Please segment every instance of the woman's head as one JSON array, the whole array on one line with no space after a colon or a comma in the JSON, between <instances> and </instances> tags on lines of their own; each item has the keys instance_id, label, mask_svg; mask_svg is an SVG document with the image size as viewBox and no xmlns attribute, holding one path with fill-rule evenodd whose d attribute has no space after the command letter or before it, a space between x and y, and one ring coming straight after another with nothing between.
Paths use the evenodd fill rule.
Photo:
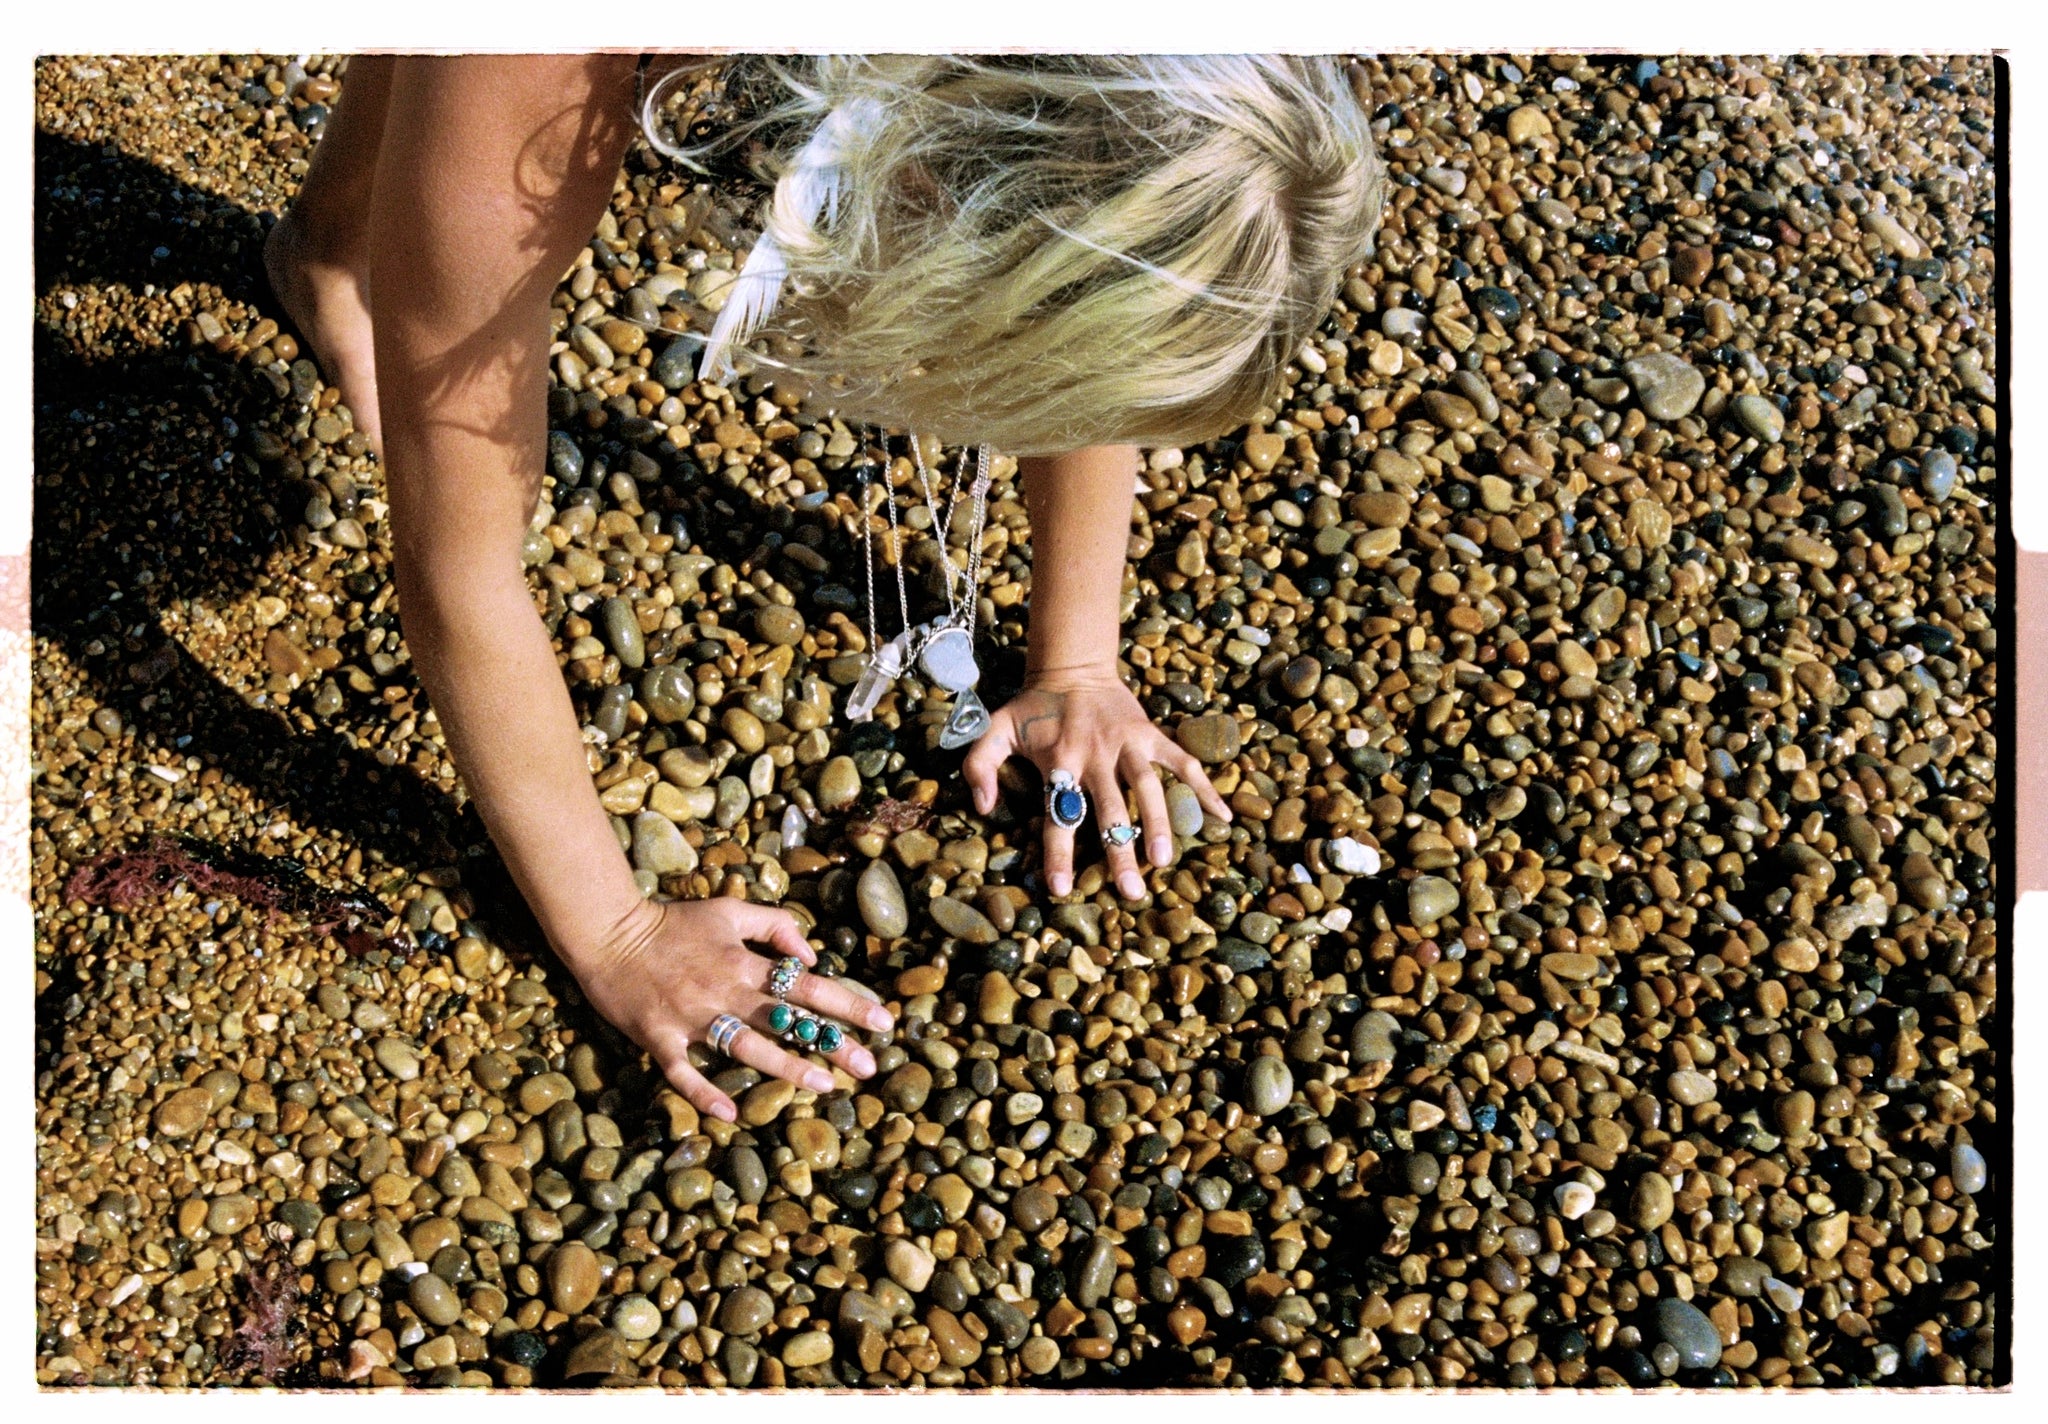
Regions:
<instances>
[{"instance_id":1,"label":"woman's head","mask_svg":"<svg viewBox=\"0 0 2048 1424\"><path fill-rule=\"evenodd\" d=\"M750 133L773 135L759 167L777 183L763 226L788 274L766 327L802 353L779 363L812 382L818 400L847 418L932 432L950 443L991 443L1013 454L1041 454L1095 444L1188 445L1231 431L1272 395L1279 370L1325 316L1346 269L1369 253L1385 183L1364 110L1339 60L1291 56L1014 56L991 58L900 55L739 60L741 85L772 77L782 94L722 142Z\"/></svg>"}]
</instances>

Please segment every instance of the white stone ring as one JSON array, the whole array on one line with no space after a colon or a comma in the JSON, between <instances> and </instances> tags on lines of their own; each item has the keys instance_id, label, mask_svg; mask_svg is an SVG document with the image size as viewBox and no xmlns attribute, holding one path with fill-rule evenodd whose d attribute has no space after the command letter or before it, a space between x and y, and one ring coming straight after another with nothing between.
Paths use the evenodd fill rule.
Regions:
<instances>
[{"instance_id":1,"label":"white stone ring","mask_svg":"<svg viewBox=\"0 0 2048 1424\"><path fill-rule=\"evenodd\" d=\"M1121 848L1128 847L1136 841L1139 833L1136 827L1126 822L1102 827L1100 833L1101 840L1106 848Z\"/></svg>"},{"instance_id":2,"label":"white stone ring","mask_svg":"<svg viewBox=\"0 0 2048 1424\"><path fill-rule=\"evenodd\" d=\"M1072 773L1062 770L1055 770L1049 774L1046 789L1046 802L1048 818L1056 825L1068 830L1078 827L1085 818L1087 809L1086 795L1080 790Z\"/></svg>"},{"instance_id":3,"label":"white stone ring","mask_svg":"<svg viewBox=\"0 0 2048 1424\"><path fill-rule=\"evenodd\" d=\"M742 1019L730 1013L720 1015L711 1022L707 1035L707 1041L714 1050L730 1057L732 1045L747 1026Z\"/></svg>"}]
</instances>

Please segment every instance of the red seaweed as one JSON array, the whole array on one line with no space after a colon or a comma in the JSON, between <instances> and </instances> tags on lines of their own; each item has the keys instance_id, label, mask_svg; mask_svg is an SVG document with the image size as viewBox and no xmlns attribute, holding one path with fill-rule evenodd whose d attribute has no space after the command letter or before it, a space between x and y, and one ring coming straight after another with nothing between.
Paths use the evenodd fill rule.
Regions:
<instances>
[{"instance_id":1,"label":"red seaweed","mask_svg":"<svg viewBox=\"0 0 2048 1424\"><path fill-rule=\"evenodd\" d=\"M250 1263L243 1285L238 1319L233 1336L219 1352L223 1365L274 1381L296 1362L290 1342L293 1309L298 1300L298 1275L288 1258L274 1255Z\"/></svg>"},{"instance_id":2,"label":"red seaweed","mask_svg":"<svg viewBox=\"0 0 2048 1424\"><path fill-rule=\"evenodd\" d=\"M288 913L306 916L314 933L338 933L350 953L360 955L379 945L402 952L409 950L402 937L383 938L370 929L390 919L389 907L365 892L337 892L317 885L295 860L236 854L193 838L158 836L151 837L139 847L106 851L79 865L66 882L66 897L113 909L127 909L165 896L182 881L201 895L231 896L275 914Z\"/></svg>"}]
</instances>

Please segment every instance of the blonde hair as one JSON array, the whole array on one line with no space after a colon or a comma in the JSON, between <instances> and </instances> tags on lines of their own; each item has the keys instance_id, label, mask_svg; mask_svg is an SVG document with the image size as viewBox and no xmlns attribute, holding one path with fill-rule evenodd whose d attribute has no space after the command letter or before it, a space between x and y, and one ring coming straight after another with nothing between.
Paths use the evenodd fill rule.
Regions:
<instances>
[{"instance_id":1,"label":"blonde hair","mask_svg":"<svg viewBox=\"0 0 2048 1424\"><path fill-rule=\"evenodd\" d=\"M1318 56L746 56L726 72L726 93L753 95L754 115L710 142L684 146L657 137L654 92L642 118L657 149L692 166L715 150L758 135L756 171L776 184L762 214L763 232L720 325L739 341L754 327L782 339L751 359L799 376L841 417L928 432L951 444L990 443L1014 455L1051 454L1091 444L1190 445L1236 430L1272 395L1281 369L1326 315L1347 268L1369 255L1386 184L1361 101L1339 60ZM729 377L727 346L714 339L704 374Z\"/></svg>"}]
</instances>

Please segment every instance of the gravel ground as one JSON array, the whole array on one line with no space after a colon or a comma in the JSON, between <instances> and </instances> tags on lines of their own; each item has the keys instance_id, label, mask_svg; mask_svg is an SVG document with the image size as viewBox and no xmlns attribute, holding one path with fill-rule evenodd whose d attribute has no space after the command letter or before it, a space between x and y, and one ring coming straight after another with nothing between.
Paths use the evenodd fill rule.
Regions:
<instances>
[{"instance_id":1,"label":"gravel ground","mask_svg":"<svg viewBox=\"0 0 2048 1424\"><path fill-rule=\"evenodd\" d=\"M813 925L828 965L880 989L902 1019L875 1081L820 1096L731 1071L741 1124L702 1121L587 1009L510 899L410 669L395 607L380 475L347 411L264 306L257 253L339 89L338 60L55 58L37 66L33 871L37 926L37 1379L48 1384L1426 1386L1991 1384L2005 1379L1993 871L1996 752L1993 74L1987 60L1683 60L1400 56L1369 64L1395 186L1380 241L1268 412L1228 441L1149 453L1126 592L1129 677L1237 811L1227 828L1176 793L1180 857L1127 909L1092 868L1063 902L1038 881L1033 787L977 818L914 688L861 728L836 719L862 650L849 432L774 386L699 387L669 335L718 304L749 239L739 186L693 187L636 151L597 239L561 286L548 487L527 545L535 592L590 730L592 774L651 888L782 901ZM1030 544L1010 460L999 461L986 545L995 695L1019 678ZM905 557L929 591L935 550L919 539Z\"/></svg>"}]
</instances>

